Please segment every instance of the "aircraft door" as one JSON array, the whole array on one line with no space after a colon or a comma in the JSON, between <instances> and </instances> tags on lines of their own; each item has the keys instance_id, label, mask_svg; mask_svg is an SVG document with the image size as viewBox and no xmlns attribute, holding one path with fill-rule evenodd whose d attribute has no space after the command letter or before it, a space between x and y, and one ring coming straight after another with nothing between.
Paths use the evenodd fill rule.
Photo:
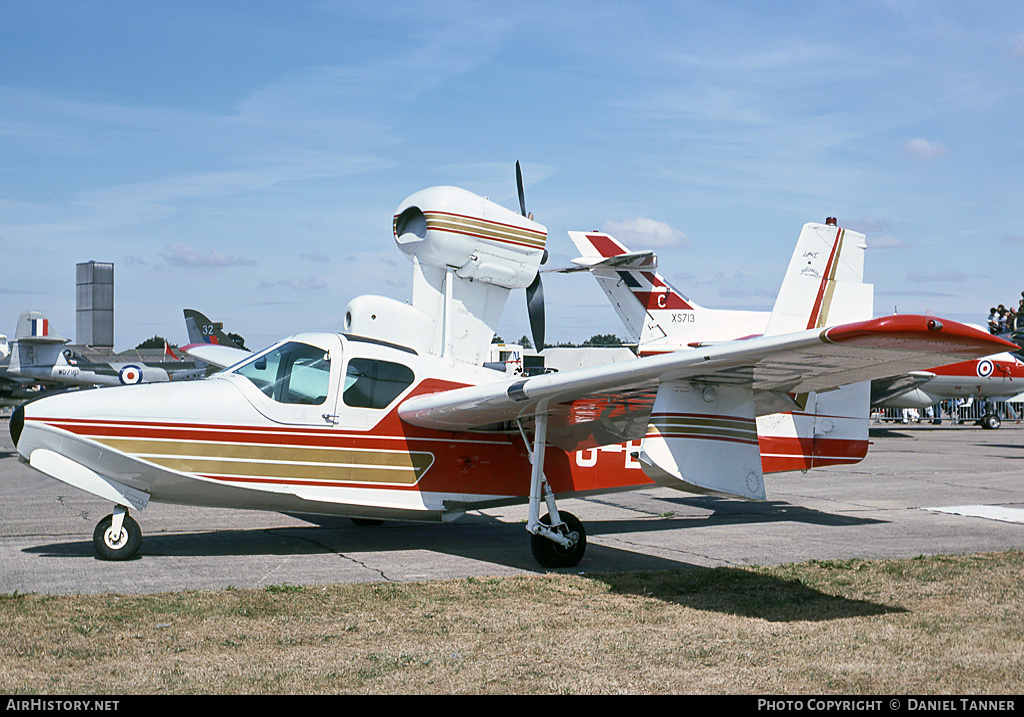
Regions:
<instances>
[{"instance_id":1,"label":"aircraft door","mask_svg":"<svg viewBox=\"0 0 1024 717\"><path fill-rule=\"evenodd\" d=\"M398 400L413 384L415 377L414 372L407 363L395 357L354 356L350 354L346 364L341 393L337 406L338 411L337 422L342 427L358 430L371 428L381 421Z\"/></svg>"},{"instance_id":2,"label":"aircraft door","mask_svg":"<svg viewBox=\"0 0 1024 717\"><path fill-rule=\"evenodd\" d=\"M338 336L330 334L301 335L275 346L232 370L233 379L255 408L268 418L279 423L322 427L335 425L337 401L341 381L342 345Z\"/></svg>"}]
</instances>

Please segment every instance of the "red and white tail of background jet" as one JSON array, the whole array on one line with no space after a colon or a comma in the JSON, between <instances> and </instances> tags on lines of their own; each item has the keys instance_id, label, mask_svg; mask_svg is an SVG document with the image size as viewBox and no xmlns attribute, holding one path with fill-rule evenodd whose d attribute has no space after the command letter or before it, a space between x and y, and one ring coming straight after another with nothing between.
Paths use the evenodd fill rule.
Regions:
<instances>
[{"instance_id":1,"label":"red and white tail of background jet","mask_svg":"<svg viewBox=\"0 0 1024 717\"><path fill-rule=\"evenodd\" d=\"M573 261L578 270L590 270L634 340L638 341L638 354L646 355L716 343L823 326L833 315L836 282L862 286L851 299L857 302L859 320L871 318L871 287L863 284L864 235L842 229L829 220L824 224L808 224L804 226L793 253L783 286L772 312L713 309L700 306L670 284L657 270L657 259L653 252L632 252L612 236L599 232L568 232L581 255Z\"/></svg>"}]
</instances>

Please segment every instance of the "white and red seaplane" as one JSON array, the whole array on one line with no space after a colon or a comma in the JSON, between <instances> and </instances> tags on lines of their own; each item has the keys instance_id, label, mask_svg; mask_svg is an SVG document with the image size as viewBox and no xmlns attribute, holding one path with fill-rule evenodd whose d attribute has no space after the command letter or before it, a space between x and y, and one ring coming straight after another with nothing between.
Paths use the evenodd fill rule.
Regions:
<instances>
[{"instance_id":1,"label":"white and red seaplane","mask_svg":"<svg viewBox=\"0 0 1024 717\"><path fill-rule=\"evenodd\" d=\"M937 359L971 359L1006 350L1007 343L983 331L935 318L904 315L872 320L872 288L862 282L863 237L831 226L804 228L773 313L759 337L717 342L622 362L533 375L509 375L484 366L500 313L511 290L526 289L532 306L540 305L539 277L548 231L526 214L520 181L520 214L456 187L435 187L412 195L398 207L392 224L397 245L413 264L411 303L375 296L359 296L348 305L343 333L300 333L253 354L213 345L196 346L193 356L228 368L210 377L190 382L126 386L48 397L18 407L10 422L20 459L47 475L108 500L116 507L94 531L94 546L104 559L129 559L141 545L140 526L127 514L157 502L347 516L358 519L451 521L471 510L526 502L533 554L544 567L572 567L582 559L587 542L579 519L556 507L557 498L663 485L687 491L763 500L765 473L857 462L867 453L868 380L937 365Z\"/></svg>"}]
</instances>

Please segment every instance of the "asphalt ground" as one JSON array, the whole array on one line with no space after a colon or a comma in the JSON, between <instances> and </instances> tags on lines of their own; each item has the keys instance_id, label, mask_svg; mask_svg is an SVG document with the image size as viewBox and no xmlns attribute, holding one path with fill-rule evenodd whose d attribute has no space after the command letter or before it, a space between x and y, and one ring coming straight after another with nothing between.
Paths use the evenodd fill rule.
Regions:
<instances>
[{"instance_id":1,"label":"asphalt ground","mask_svg":"<svg viewBox=\"0 0 1024 717\"><path fill-rule=\"evenodd\" d=\"M858 558L887 558L1024 548L1024 426L1008 421L995 432L973 426L872 424L870 454L858 465L766 476L767 502L743 502L656 489L560 501L559 507L580 517L588 533L588 551L573 573L674 569L696 566L734 566ZM105 562L95 556L90 538L97 522L111 511L111 504L40 474L17 460L4 415L0 425L0 594L141 593L204 589L502 576L543 572L530 552L525 506L470 514L448 525L389 523L365 528L335 517L316 523L280 514L152 504L134 515L143 529L143 544L137 557L126 562Z\"/></svg>"}]
</instances>

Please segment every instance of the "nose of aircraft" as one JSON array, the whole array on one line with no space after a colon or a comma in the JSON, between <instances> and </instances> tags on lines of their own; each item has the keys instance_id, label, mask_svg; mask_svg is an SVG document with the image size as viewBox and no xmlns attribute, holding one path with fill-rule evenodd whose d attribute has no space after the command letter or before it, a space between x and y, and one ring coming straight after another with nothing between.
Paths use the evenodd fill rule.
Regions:
<instances>
[{"instance_id":1,"label":"nose of aircraft","mask_svg":"<svg viewBox=\"0 0 1024 717\"><path fill-rule=\"evenodd\" d=\"M16 448L22 432L24 424L24 408L20 404L13 412L9 422L10 433Z\"/></svg>"}]
</instances>

